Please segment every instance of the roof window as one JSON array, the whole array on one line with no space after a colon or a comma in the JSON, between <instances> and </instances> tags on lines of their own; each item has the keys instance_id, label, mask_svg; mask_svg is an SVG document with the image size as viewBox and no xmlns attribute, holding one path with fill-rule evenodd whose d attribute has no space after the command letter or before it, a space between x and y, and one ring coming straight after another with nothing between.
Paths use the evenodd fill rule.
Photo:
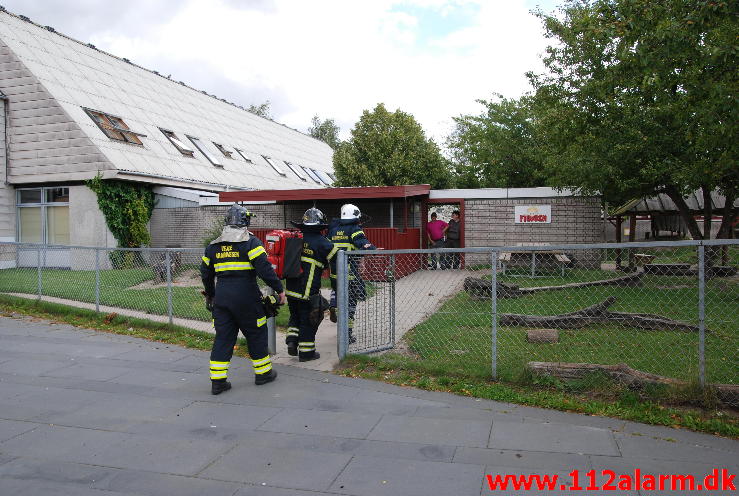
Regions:
<instances>
[{"instance_id":1,"label":"roof window","mask_svg":"<svg viewBox=\"0 0 739 496\"><path fill-rule=\"evenodd\" d=\"M314 169L313 171L318 177L325 185L329 186L333 183L332 182L331 178L324 172L320 170L316 170Z\"/></svg>"},{"instance_id":2,"label":"roof window","mask_svg":"<svg viewBox=\"0 0 739 496\"><path fill-rule=\"evenodd\" d=\"M127 124L119 117L108 114L98 111L84 108L85 111L98 126L102 130L105 135L114 140L140 145L144 145L139 137L146 137L146 135L130 130Z\"/></svg>"},{"instance_id":3,"label":"roof window","mask_svg":"<svg viewBox=\"0 0 739 496\"><path fill-rule=\"evenodd\" d=\"M177 150L184 155L192 157L194 156L194 149L191 148L186 144L172 131L167 130L160 128L162 132L168 139Z\"/></svg>"},{"instance_id":4,"label":"roof window","mask_svg":"<svg viewBox=\"0 0 739 496\"><path fill-rule=\"evenodd\" d=\"M313 181L319 184L321 184L321 182L317 175L314 172L314 171L309 168L305 167L302 167L303 169Z\"/></svg>"},{"instance_id":5,"label":"roof window","mask_svg":"<svg viewBox=\"0 0 739 496\"><path fill-rule=\"evenodd\" d=\"M254 163L253 161L244 151L237 148L234 148L237 153L247 162L252 164Z\"/></svg>"},{"instance_id":6,"label":"roof window","mask_svg":"<svg viewBox=\"0 0 739 496\"><path fill-rule=\"evenodd\" d=\"M267 162L278 174L282 176L286 176L286 174L283 169L279 167L276 160L275 160L270 157L262 155L262 156Z\"/></svg>"},{"instance_id":7,"label":"roof window","mask_svg":"<svg viewBox=\"0 0 739 496\"><path fill-rule=\"evenodd\" d=\"M213 143L219 151L221 151L225 157L232 159L233 158L232 153L232 152L228 150L222 145L215 142L213 142Z\"/></svg>"},{"instance_id":8,"label":"roof window","mask_svg":"<svg viewBox=\"0 0 739 496\"><path fill-rule=\"evenodd\" d=\"M223 167L223 165L215 155L210 152L198 138L190 136L187 136L189 139L202 154L214 165L218 167Z\"/></svg>"},{"instance_id":9,"label":"roof window","mask_svg":"<svg viewBox=\"0 0 739 496\"><path fill-rule=\"evenodd\" d=\"M300 167L291 163L287 161L285 161L286 166L301 180L306 182L307 178Z\"/></svg>"}]
</instances>

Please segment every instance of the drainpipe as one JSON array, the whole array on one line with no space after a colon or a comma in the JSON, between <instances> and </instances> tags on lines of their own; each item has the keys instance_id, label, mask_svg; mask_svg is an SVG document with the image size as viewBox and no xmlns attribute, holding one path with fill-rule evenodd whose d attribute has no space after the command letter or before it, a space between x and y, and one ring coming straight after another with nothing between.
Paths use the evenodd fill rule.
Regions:
<instances>
[{"instance_id":1,"label":"drainpipe","mask_svg":"<svg viewBox=\"0 0 739 496\"><path fill-rule=\"evenodd\" d=\"M5 172L4 183L6 186L10 184L9 181L9 157L8 130L8 123L9 113L8 108L9 100L7 96L1 93L0 94L0 98L3 102L4 116L4 128L3 133L5 153Z\"/></svg>"}]
</instances>

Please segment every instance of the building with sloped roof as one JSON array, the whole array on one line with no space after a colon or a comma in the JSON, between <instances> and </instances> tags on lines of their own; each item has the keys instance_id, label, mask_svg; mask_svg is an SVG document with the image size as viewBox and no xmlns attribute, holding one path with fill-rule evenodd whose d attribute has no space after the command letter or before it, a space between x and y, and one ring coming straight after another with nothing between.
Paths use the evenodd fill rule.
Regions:
<instances>
[{"instance_id":1,"label":"building with sloped roof","mask_svg":"<svg viewBox=\"0 0 739 496\"><path fill-rule=\"evenodd\" d=\"M0 160L0 240L73 245L116 246L97 207L95 195L83 183L99 174L104 178L152 184L162 205L184 205L194 197L206 199L221 191L296 188L323 188L333 183L332 150L327 144L279 123L255 115L238 106L147 69L59 33L54 29L2 10L0 14Z\"/></svg>"}]
</instances>

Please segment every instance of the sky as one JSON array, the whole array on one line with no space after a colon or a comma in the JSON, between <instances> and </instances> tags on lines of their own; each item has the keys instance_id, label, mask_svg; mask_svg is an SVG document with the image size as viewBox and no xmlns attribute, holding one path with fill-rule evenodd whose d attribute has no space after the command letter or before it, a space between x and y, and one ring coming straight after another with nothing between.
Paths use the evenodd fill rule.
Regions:
<instances>
[{"instance_id":1,"label":"sky","mask_svg":"<svg viewBox=\"0 0 739 496\"><path fill-rule=\"evenodd\" d=\"M482 111L477 99L489 99L496 93L515 98L529 89L524 72L542 69L541 58L547 43L540 22L530 11L538 7L550 13L559 4L558 0L129 0L117 3L106 0L3 0L4 8L106 51L243 106L270 101L274 120L306 133L314 115L335 120L345 140L365 109L370 110L382 102L391 111L398 108L415 116L429 136L442 146L453 127L452 117Z\"/></svg>"}]
</instances>

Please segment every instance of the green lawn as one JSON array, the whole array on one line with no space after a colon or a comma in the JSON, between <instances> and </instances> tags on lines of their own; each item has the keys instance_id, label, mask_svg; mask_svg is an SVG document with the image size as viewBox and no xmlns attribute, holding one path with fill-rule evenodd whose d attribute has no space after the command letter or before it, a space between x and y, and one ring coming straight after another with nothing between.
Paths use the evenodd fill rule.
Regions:
<instances>
[{"instance_id":1,"label":"green lawn","mask_svg":"<svg viewBox=\"0 0 739 496\"><path fill-rule=\"evenodd\" d=\"M535 344L527 342L525 327L498 327L498 375L504 381L518 381L524 377L524 366L528 361L581 362L604 364L625 363L635 369L695 382L698 374L698 334L694 332L659 330L641 330L614 324L602 324L580 329L561 329L557 344ZM419 357L415 364L435 373L458 373L482 378L491 376L491 302L471 299L467 293L461 292L446 303L430 318L410 331L406 338L412 351ZM609 308L613 311L656 314L694 324L698 320L697 285L695 278L652 276L643 278L644 284L638 287L591 287L542 292L515 299L498 299L499 313L516 313L534 315L552 315L575 311L602 301L609 296L616 296L616 302ZM706 336L706 372L709 382L726 383L739 383L737 352L739 348L739 286L736 280L715 279L708 281L706 288L706 326L710 331ZM603 274L579 270L566 278L535 279L512 278L508 281L523 285L547 285L571 282L580 274L586 280L603 279Z\"/></svg>"},{"instance_id":2,"label":"green lawn","mask_svg":"<svg viewBox=\"0 0 739 496\"><path fill-rule=\"evenodd\" d=\"M165 286L151 289L130 289L140 283L152 280L153 276L152 270L147 268L103 270L100 273L100 304L110 306L135 310L157 315L167 315L167 290ZM95 288L96 280L94 271L77 271L57 269L43 269L42 274L42 294L49 296L90 303L95 303ZM207 321L212 318L205 308L203 297L200 293L202 285L191 287L173 287L172 292L173 316L196 320ZM37 294L37 272L35 268L24 269L6 269L0 271L0 292L7 292ZM277 316L277 326L286 326L289 316L288 308L283 308ZM323 287L330 287L329 279L323 279L322 283Z\"/></svg>"}]
</instances>

